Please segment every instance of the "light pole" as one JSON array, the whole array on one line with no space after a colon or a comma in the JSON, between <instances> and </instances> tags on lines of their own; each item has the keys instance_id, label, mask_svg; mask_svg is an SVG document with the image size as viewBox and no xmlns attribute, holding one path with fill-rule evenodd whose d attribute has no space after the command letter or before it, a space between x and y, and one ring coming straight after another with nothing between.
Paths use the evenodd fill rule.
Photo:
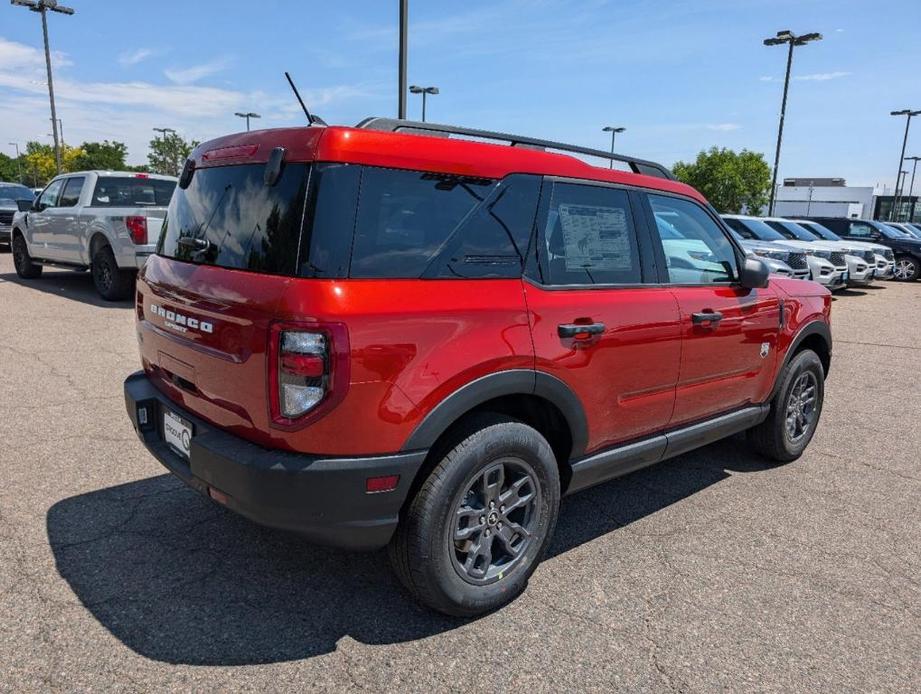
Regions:
<instances>
[{"instance_id":1,"label":"light pole","mask_svg":"<svg viewBox=\"0 0 921 694\"><path fill-rule=\"evenodd\" d=\"M399 43L398 66L398 119L402 120L406 120L407 104L407 65L408 43L408 0L400 0L399 15Z\"/></svg>"},{"instance_id":2,"label":"light pole","mask_svg":"<svg viewBox=\"0 0 921 694\"><path fill-rule=\"evenodd\" d=\"M906 148L910 124L912 117L921 114L921 110L904 109L890 112L891 116L906 116L906 124L900 156L899 165L897 171L901 172ZM897 178L892 205L890 210L889 221L893 221L893 216L899 197L899 183L900 173L897 176Z\"/></svg>"},{"instance_id":3,"label":"light pole","mask_svg":"<svg viewBox=\"0 0 921 694\"><path fill-rule=\"evenodd\" d=\"M236 111L234 115L246 119L246 131L250 131L250 118L261 118L260 114L252 112L241 113Z\"/></svg>"},{"instance_id":4,"label":"light pole","mask_svg":"<svg viewBox=\"0 0 921 694\"><path fill-rule=\"evenodd\" d=\"M22 172L22 168L18 143L14 142L10 142L7 144L14 146L16 151L18 174L19 182L22 183L23 181Z\"/></svg>"},{"instance_id":5,"label":"light pole","mask_svg":"<svg viewBox=\"0 0 921 694\"><path fill-rule=\"evenodd\" d=\"M66 144L64 136L62 120L59 117L57 120L59 134L60 136L60 141L62 149L66 147Z\"/></svg>"},{"instance_id":6,"label":"light pole","mask_svg":"<svg viewBox=\"0 0 921 694\"><path fill-rule=\"evenodd\" d=\"M615 137L617 133L621 133L625 131L624 127L605 126L602 130L604 132L611 132L611 146L610 150L612 155L614 154L615 144ZM613 158L609 162L609 168L613 169Z\"/></svg>"},{"instance_id":7,"label":"light pole","mask_svg":"<svg viewBox=\"0 0 921 694\"><path fill-rule=\"evenodd\" d=\"M788 30L778 31L775 37L764 39L763 44L769 46L788 44L788 52L784 85L773 171L770 195L769 210L769 215L773 215L776 192L776 182L778 172L786 105L791 71L794 48L823 38L820 33L810 33L797 36Z\"/></svg>"},{"instance_id":8,"label":"light pole","mask_svg":"<svg viewBox=\"0 0 921 694\"><path fill-rule=\"evenodd\" d=\"M68 15L74 15L74 9L57 4L57 0L11 0L11 5L22 6L41 14L47 75L54 142L56 169L57 174L61 172L61 152L58 135L58 122L55 105L53 87L52 72L47 25L47 10Z\"/></svg>"},{"instance_id":9,"label":"light pole","mask_svg":"<svg viewBox=\"0 0 921 694\"><path fill-rule=\"evenodd\" d=\"M426 95L436 95L440 93L438 87L432 86L422 87L415 85L411 85L409 88L409 92L415 94L422 94L422 122L426 122Z\"/></svg>"},{"instance_id":10,"label":"light pole","mask_svg":"<svg viewBox=\"0 0 921 694\"><path fill-rule=\"evenodd\" d=\"M165 139L165 135L168 133L176 134L176 130L169 128L160 128L154 127L153 130L160 133Z\"/></svg>"},{"instance_id":11,"label":"light pole","mask_svg":"<svg viewBox=\"0 0 921 694\"><path fill-rule=\"evenodd\" d=\"M907 222L912 222L914 218L915 205L911 200L913 193L913 188L918 160L921 160L921 156L911 156L909 157L905 157L905 161L913 161L912 175L911 177L908 195L910 203L910 210Z\"/></svg>"}]
</instances>

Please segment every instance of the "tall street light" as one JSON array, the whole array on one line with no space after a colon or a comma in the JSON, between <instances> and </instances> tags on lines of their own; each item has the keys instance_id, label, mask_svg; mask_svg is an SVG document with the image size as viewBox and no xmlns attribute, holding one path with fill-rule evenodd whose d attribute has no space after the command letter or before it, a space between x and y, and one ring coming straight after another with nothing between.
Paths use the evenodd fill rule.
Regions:
<instances>
[{"instance_id":1,"label":"tall street light","mask_svg":"<svg viewBox=\"0 0 921 694\"><path fill-rule=\"evenodd\" d=\"M901 173L906 148L911 118L917 115L921 114L921 110L903 109L898 111L892 111L889 115L896 116L906 116L906 123L900 157L899 165L897 171ZM898 202L899 194L899 178L901 174L897 174L896 187L894 193L892 205L890 210L889 221L893 220L894 211Z\"/></svg>"},{"instance_id":2,"label":"tall street light","mask_svg":"<svg viewBox=\"0 0 921 694\"><path fill-rule=\"evenodd\" d=\"M411 85L409 88L409 92L415 94L422 94L422 122L426 122L426 95L436 95L440 93L438 87L432 86L422 87L415 85Z\"/></svg>"},{"instance_id":3,"label":"tall street light","mask_svg":"<svg viewBox=\"0 0 921 694\"><path fill-rule=\"evenodd\" d=\"M785 114L794 48L823 38L820 33L810 33L797 36L788 30L778 31L775 37L768 38L763 41L764 46L772 46L788 44L788 52L783 93L773 171L769 207L769 215L773 215L776 192L776 184L778 171Z\"/></svg>"},{"instance_id":4,"label":"tall street light","mask_svg":"<svg viewBox=\"0 0 921 694\"><path fill-rule=\"evenodd\" d=\"M168 133L176 134L177 131L174 129L166 127L167 128L163 128L153 127L152 130L160 133L165 139L165 135Z\"/></svg>"},{"instance_id":5,"label":"tall street light","mask_svg":"<svg viewBox=\"0 0 921 694\"><path fill-rule=\"evenodd\" d=\"M399 39L398 62L398 119L405 120L407 113L407 70L408 38L408 0L399 0L400 5L399 10Z\"/></svg>"},{"instance_id":6,"label":"tall street light","mask_svg":"<svg viewBox=\"0 0 921 694\"><path fill-rule=\"evenodd\" d=\"M70 15L74 14L74 9L57 4L57 0L11 0L12 5L25 7L34 12L40 13L41 15L48 84L55 155L56 169L57 174L61 172L61 152L58 134L58 121L56 112L53 88L52 72L47 25L47 11Z\"/></svg>"},{"instance_id":7,"label":"tall street light","mask_svg":"<svg viewBox=\"0 0 921 694\"><path fill-rule=\"evenodd\" d=\"M613 156L615 149L615 137L617 133L621 133L625 131L624 127L605 126L602 130L604 132L611 132L611 146L610 151ZM609 162L609 168L613 169L613 158Z\"/></svg>"},{"instance_id":8,"label":"tall street light","mask_svg":"<svg viewBox=\"0 0 921 694\"><path fill-rule=\"evenodd\" d=\"M246 131L250 131L250 118L261 118L260 114L252 112L241 113L236 111L234 115L246 119Z\"/></svg>"},{"instance_id":9,"label":"tall street light","mask_svg":"<svg viewBox=\"0 0 921 694\"><path fill-rule=\"evenodd\" d=\"M24 182L23 181L22 174L22 168L20 156L20 152L19 147L17 142L10 142L7 144L14 146L16 151L16 155L18 172L18 178L20 183Z\"/></svg>"},{"instance_id":10,"label":"tall street light","mask_svg":"<svg viewBox=\"0 0 921 694\"><path fill-rule=\"evenodd\" d=\"M921 156L911 156L905 157L905 161L913 161L912 173L910 182L908 195L910 204L910 210L907 222L912 222L914 218L914 204L911 200L912 196L916 170L918 161L921 160Z\"/></svg>"}]
</instances>

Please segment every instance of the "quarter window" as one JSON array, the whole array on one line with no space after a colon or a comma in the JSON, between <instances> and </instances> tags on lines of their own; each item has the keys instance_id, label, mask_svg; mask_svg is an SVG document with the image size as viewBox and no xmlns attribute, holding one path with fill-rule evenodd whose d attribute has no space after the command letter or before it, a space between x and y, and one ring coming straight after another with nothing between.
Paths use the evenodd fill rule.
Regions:
<instances>
[{"instance_id":1,"label":"quarter window","mask_svg":"<svg viewBox=\"0 0 921 694\"><path fill-rule=\"evenodd\" d=\"M58 206L63 207L73 207L78 203L85 181L85 177L81 176L77 177L71 177L67 179L62 192Z\"/></svg>"},{"instance_id":2,"label":"quarter window","mask_svg":"<svg viewBox=\"0 0 921 694\"><path fill-rule=\"evenodd\" d=\"M736 260L734 247L723 231L704 209L691 201L667 196L649 195L648 198L655 218L657 230L663 249L668 270L669 282L680 284L709 284L717 282L731 282L736 276Z\"/></svg>"},{"instance_id":3,"label":"quarter window","mask_svg":"<svg viewBox=\"0 0 921 694\"><path fill-rule=\"evenodd\" d=\"M556 183L553 187L547 218L543 231L541 248L543 273L546 283L553 285L619 284L637 284L642 281L639 254L627 191L615 188L580 184Z\"/></svg>"}]
</instances>

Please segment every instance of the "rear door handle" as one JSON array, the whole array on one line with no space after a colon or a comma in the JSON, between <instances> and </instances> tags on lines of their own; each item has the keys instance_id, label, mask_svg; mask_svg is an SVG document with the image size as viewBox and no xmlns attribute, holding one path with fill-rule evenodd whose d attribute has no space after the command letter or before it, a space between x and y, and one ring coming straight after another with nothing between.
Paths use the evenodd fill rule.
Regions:
<instances>
[{"instance_id":1,"label":"rear door handle","mask_svg":"<svg viewBox=\"0 0 921 694\"><path fill-rule=\"evenodd\" d=\"M558 324L558 336L565 338L571 338L579 336L589 336L603 333L606 326L602 323L593 323L589 324Z\"/></svg>"},{"instance_id":2,"label":"rear door handle","mask_svg":"<svg viewBox=\"0 0 921 694\"><path fill-rule=\"evenodd\" d=\"M719 312L707 310L702 312L693 313L691 317L694 324L711 323L717 323L722 320L723 314Z\"/></svg>"}]
</instances>

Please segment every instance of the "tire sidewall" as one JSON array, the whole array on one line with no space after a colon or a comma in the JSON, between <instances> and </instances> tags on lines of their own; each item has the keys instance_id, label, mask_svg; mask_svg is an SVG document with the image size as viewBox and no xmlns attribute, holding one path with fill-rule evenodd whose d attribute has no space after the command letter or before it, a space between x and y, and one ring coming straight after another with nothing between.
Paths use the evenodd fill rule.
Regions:
<instances>
[{"instance_id":1,"label":"tire sidewall","mask_svg":"<svg viewBox=\"0 0 921 694\"><path fill-rule=\"evenodd\" d=\"M429 500L430 509L429 522L421 530L427 555L423 571L441 599L457 607L459 613L476 614L498 608L521 593L543 554L555 528L559 504L559 474L553 453L546 441L539 433L524 424L510 423L495 427L488 427L473 434L459 452L455 451ZM537 524L534 531L538 541L532 541L519 561L499 580L489 584L471 584L463 579L453 565L451 543L455 507L460 495L474 477L502 457L517 457L530 467L538 483L540 498Z\"/></svg>"},{"instance_id":2,"label":"tire sidewall","mask_svg":"<svg viewBox=\"0 0 921 694\"><path fill-rule=\"evenodd\" d=\"M900 278L896 277L897 280L902 281L913 281L917 280L921 271L921 263L916 258L909 256L902 256L897 259L897 263L903 261L909 261L914 269L913 276L906 278Z\"/></svg>"},{"instance_id":3,"label":"tire sidewall","mask_svg":"<svg viewBox=\"0 0 921 694\"><path fill-rule=\"evenodd\" d=\"M116 274L118 270L111 252L108 246L104 246L97 251L92 260L92 276L94 285L98 293L105 298L109 298L113 288L117 281ZM108 286L104 286L100 274L104 268L108 270L110 279Z\"/></svg>"},{"instance_id":4,"label":"tire sidewall","mask_svg":"<svg viewBox=\"0 0 921 694\"><path fill-rule=\"evenodd\" d=\"M810 443L819 424L824 403L824 369L818 356L812 350L805 350L795 356L787 367L783 383L774 406L777 408L775 436L780 444L783 451L792 459L798 458ZM796 381L806 371L811 371L815 378L817 395L814 420L810 426L810 431L797 442L791 440L786 429L786 410L789 397Z\"/></svg>"}]
</instances>

